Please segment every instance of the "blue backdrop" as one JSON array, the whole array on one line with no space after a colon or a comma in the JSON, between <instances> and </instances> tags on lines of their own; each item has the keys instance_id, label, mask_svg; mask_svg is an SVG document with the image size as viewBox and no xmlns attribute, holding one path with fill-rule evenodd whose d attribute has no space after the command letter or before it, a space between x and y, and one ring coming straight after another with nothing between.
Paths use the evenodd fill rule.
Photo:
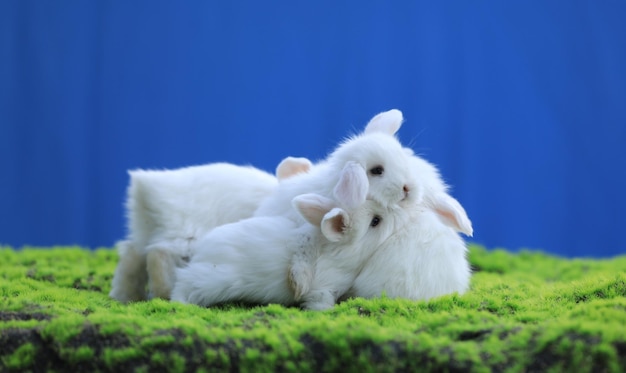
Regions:
<instances>
[{"instance_id":1,"label":"blue backdrop","mask_svg":"<svg viewBox=\"0 0 626 373\"><path fill-rule=\"evenodd\" d=\"M125 234L123 205L128 168L171 168L216 161L249 163L271 171L286 154L321 159L345 135L360 130L372 115L394 107L403 110L406 120L400 139L438 166L475 225L474 241L492 247L540 249L568 256L608 256L626 252L626 198L626 3L622 1L510 1L490 3L459 1L360 1L270 2L248 1L3 1L0 5L0 243L12 245L61 245L110 246Z\"/></svg>"}]
</instances>

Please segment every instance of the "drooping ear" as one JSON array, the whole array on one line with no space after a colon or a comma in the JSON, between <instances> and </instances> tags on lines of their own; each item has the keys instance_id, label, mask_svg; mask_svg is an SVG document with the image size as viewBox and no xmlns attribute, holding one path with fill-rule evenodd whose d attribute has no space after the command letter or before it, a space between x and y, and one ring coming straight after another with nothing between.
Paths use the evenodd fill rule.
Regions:
<instances>
[{"instance_id":1,"label":"drooping ear","mask_svg":"<svg viewBox=\"0 0 626 373\"><path fill-rule=\"evenodd\" d=\"M348 214L343 209L339 208L335 208L323 216L320 227L323 235L331 242L337 242L341 240L344 235L346 229L350 223L350 219Z\"/></svg>"},{"instance_id":2,"label":"drooping ear","mask_svg":"<svg viewBox=\"0 0 626 373\"><path fill-rule=\"evenodd\" d=\"M275 172L276 176L279 180L285 179L300 173L305 173L309 171L312 166L311 161L306 158L296 157L292 157L290 156L285 158L281 161L277 167Z\"/></svg>"},{"instance_id":3,"label":"drooping ear","mask_svg":"<svg viewBox=\"0 0 626 373\"><path fill-rule=\"evenodd\" d=\"M299 195L292 199L292 205L301 216L312 225L320 227L322 220L326 214L336 207L336 202L330 199L320 195L312 193Z\"/></svg>"},{"instance_id":4,"label":"drooping ear","mask_svg":"<svg viewBox=\"0 0 626 373\"><path fill-rule=\"evenodd\" d=\"M364 130L364 133L380 132L389 134L390 135L394 135L399 129L403 121L403 115L401 111L397 109L393 109L388 111L380 113L373 117L366 126Z\"/></svg>"},{"instance_id":5,"label":"drooping ear","mask_svg":"<svg viewBox=\"0 0 626 373\"><path fill-rule=\"evenodd\" d=\"M473 234L472 224L464 209L457 200L445 193L437 193L434 197L428 198L428 204L444 223L459 232L471 237Z\"/></svg>"},{"instance_id":6,"label":"drooping ear","mask_svg":"<svg viewBox=\"0 0 626 373\"><path fill-rule=\"evenodd\" d=\"M346 163L340 174L340 178L333 191L335 197L338 203L348 209L352 209L357 207L364 203L366 199L369 187L369 183L365 169L358 163L350 161Z\"/></svg>"}]
</instances>

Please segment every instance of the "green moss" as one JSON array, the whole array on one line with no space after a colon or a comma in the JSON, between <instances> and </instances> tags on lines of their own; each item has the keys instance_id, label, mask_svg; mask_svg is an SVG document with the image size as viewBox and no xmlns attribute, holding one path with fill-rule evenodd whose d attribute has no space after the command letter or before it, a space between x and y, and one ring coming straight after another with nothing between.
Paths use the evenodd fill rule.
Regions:
<instances>
[{"instance_id":1,"label":"green moss","mask_svg":"<svg viewBox=\"0 0 626 373\"><path fill-rule=\"evenodd\" d=\"M24 343L16 349L13 353L8 356L2 358L2 365L6 366L7 368L16 370L19 369L24 369L30 367L34 362L35 357L36 353L36 349L34 345L30 343Z\"/></svg>"},{"instance_id":2,"label":"green moss","mask_svg":"<svg viewBox=\"0 0 626 373\"><path fill-rule=\"evenodd\" d=\"M128 362L130 360L135 359L141 357L142 353L139 349L133 347L125 348L108 348L108 347L104 349L103 357L106 366L110 368L114 368Z\"/></svg>"},{"instance_id":3,"label":"green moss","mask_svg":"<svg viewBox=\"0 0 626 373\"><path fill-rule=\"evenodd\" d=\"M75 364L81 362L86 362L92 360L95 356L94 349L88 346L80 346L71 353L69 358L71 362Z\"/></svg>"},{"instance_id":4,"label":"green moss","mask_svg":"<svg viewBox=\"0 0 626 373\"><path fill-rule=\"evenodd\" d=\"M168 371L176 373L179 373L184 372L185 368L185 358L179 354L173 351L170 355L170 363Z\"/></svg>"},{"instance_id":5,"label":"green moss","mask_svg":"<svg viewBox=\"0 0 626 373\"><path fill-rule=\"evenodd\" d=\"M144 338L141 342L141 348L151 348L163 346L168 346L174 344L176 338L172 335L162 334L164 335L159 335L151 336Z\"/></svg>"},{"instance_id":6,"label":"green moss","mask_svg":"<svg viewBox=\"0 0 626 373\"><path fill-rule=\"evenodd\" d=\"M124 305L107 298L117 258L114 250L103 249L91 251L79 248L21 249L0 248L0 355L3 365L18 370L94 371L98 370L173 371L178 372L203 369L207 371L320 371L324 370L373 371L422 370L455 371L622 371L626 369L626 256L603 260L567 259L532 251L514 253L471 246L469 258L475 270L470 291L463 295L452 294L427 301L414 301L386 298L349 300L325 312L314 312L274 305L253 307L229 305L209 309L159 300Z\"/></svg>"},{"instance_id":7,"label":"green moss","mask_svg":"<svg viewBox=\"0 0 626 373\"><path fill-rule=\"evenodd\" d=\"M157 352L153 354L152 354L150 358L151 362L156 366L163 366L166 364L167 360L165 353L161 352Z\"/></svg>"}]
</instances>

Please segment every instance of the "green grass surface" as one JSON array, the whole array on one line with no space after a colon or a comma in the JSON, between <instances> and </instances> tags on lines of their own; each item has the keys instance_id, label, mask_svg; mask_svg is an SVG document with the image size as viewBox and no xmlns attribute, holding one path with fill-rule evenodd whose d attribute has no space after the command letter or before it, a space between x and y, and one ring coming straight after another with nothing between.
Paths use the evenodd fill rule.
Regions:
<instances>
[{"instance_id":1,"label":"green grass surface","mask_svg":"<svg viewBox=\"0 0 626 373\"><path fill-rule=\"evenodd\" d=\"M322 371L362 372L421 371L626 371L626 256L605 260L568 260L534 252L511 253L471 246L470 260L475 270L471 290L465 296L449 295L426 302L388 299L352 299L324 312L305 311L276 305L253 307L233 305L209 309L157 300L124 305L107 297L117 258L116 251L103 249L92 251L77 248L0 249L0 371L56 371L60 372L97 371L249 371L253 372L274 371L313 372Z\"/></svg>"}]
</instances>

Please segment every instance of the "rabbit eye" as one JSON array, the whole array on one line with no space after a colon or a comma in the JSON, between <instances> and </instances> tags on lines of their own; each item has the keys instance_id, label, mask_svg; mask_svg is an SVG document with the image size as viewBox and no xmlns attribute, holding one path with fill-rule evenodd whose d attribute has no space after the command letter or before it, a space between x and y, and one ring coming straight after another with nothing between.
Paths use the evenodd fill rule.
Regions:
<instances>
[{"instance_id":1,"label":"rabbit eye","mask_svg":"<svg viewBox=\"0 0 626 373\"><path fill-rule=\"evenodd\" d=\"M373 217L370 224L370 227L376 227L380 223L382 219L381 217L376 215L376 216Z\"/></svg>"},{"instance_id":2,"label":"rabbit eye","mask_svg":"<svg viewBox=\"0 0 626 373\"><path fill-rule=\"evenodd\" d=\"M384 167L379 165L370 169L370 173L373 175L379 176L383 174L384 172Z\"/></svg>"}]
</instances>

